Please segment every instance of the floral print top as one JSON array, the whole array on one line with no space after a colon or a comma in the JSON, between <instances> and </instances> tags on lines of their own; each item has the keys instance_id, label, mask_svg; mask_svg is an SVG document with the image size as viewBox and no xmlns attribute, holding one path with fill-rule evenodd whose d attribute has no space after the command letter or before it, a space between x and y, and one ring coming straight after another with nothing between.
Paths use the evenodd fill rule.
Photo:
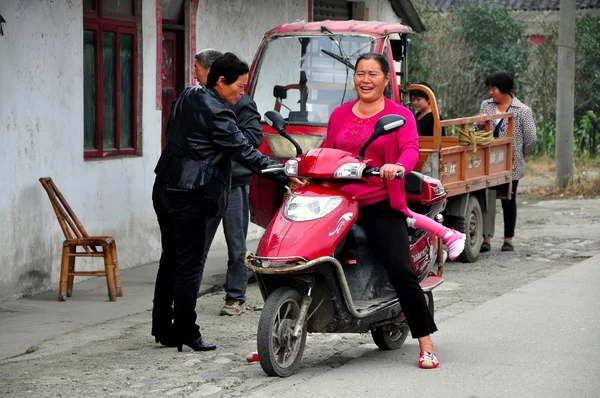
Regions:
<instances>
[{"instance_id":1,"label":"floral print top","mask_svg":"<svg viewBox=\"0 0 600 398\"><path fill-rule=\"evenodd\" d=\"M524 157L531 153L537 142L536 125L531 108L524 104L513 95L511 104L506 112L512 112L514 115L513 138L513 180L518 180L525 176L525 162ZM494 114L499 113L497 105L491 98L482 102L480 109L480 113L485 114ZM504 120L500 126L499 137L507 137L507 132L508 122L504 119L497 119L492 121L491 130L493 131L500 120Z\"/></svg>"}]
</instances>

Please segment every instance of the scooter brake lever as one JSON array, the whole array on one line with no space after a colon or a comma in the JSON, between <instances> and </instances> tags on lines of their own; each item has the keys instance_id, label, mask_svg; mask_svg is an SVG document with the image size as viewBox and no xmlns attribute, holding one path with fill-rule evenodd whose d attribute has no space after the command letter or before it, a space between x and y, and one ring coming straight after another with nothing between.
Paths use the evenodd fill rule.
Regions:
<instances>
[{"instance_id":1,"label":"scooter brake lever","mask_svg":"<svg viewBox=\"0 0 600 398\"><path fill-rule=\"evenodd\" d=\"M261 173L264 174L269 173L273 173L282 172L283 171L283 167L280 167L276 168L267 168L262 170Z\"/></svg>"},{"instance_id":2,"label":"scooter brake lever","mask_svg":"<svg viewBox=\"0 0 600 398\"><path fill-rule=\"evenodd\" d=\"M370 170L365 170L365 174L368 173L368 176L380 176L380 169L378 168L374 168ZM403 177L404 175L405 174L401 171L400 171L396 173L395 178L399 179Z\"/></svg>"}]
</instances>

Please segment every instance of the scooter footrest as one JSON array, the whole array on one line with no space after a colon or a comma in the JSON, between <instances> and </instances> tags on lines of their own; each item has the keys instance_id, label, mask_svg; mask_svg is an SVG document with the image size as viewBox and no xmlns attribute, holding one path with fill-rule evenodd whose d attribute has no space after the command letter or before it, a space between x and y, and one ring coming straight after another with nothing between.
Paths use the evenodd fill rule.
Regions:
<instances>
[{"instance_id":1,"label":"scooter footrest","mask_svg":"<svg viewBox=\"0 0 600 398\"><path fill-rule=\"evenodd\" d=\"M427 278L423 280L420 284L421 287L424 292L428 292L432 290L443 283L443 279L441 277L437 276L428 276Z\"/></svg>"}]
</instances>

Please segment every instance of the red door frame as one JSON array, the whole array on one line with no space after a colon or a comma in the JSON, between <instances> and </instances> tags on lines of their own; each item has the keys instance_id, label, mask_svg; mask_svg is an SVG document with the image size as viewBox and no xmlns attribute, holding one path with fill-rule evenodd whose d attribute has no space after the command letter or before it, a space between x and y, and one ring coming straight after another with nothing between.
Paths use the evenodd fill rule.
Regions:
<instances>
[{"instance_id":1,"label":"red door frame","mask_svg":"<svg viewBox=\"0 0 600 398\"><path fill-rule=\"evenodd\" d=\"M174 52L171 69L173 78L172 79L172 83L175 90L175 94L172 98L176 98L183 89L185 85L185 65L184 32L183 30L167 29L163 29L162 36L175 41L175 45L172 47ZM168 117L171 110L171 105L172 101L166 103L167 98L163 95L165 88L165 82L161 81L162 109L163 121ZM161 129L161 149L166 145L165 134L166 123L163 123ZM164 62L167 58L165 53L163 51L163 68L165 67ZM168 74L163 70L162 76L167 76Z\"/></svg>"}]
</instances>

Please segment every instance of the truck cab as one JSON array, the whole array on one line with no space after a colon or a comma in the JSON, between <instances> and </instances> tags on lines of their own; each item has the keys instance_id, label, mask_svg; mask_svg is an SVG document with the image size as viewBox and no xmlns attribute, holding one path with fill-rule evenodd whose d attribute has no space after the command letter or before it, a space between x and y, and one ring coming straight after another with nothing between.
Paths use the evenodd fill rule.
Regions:
<instances>
[{"instance_id":1,"label":"truck cab","mask_svg":"<svg viewBox=\"0 0 600 398\"><path fill-rule=\"evenodd\" d=\"M411 28L403 25L369 21L322 21L318 22L299 22L277 26L265 34L251 66L248 89L250 95L254 100L261 115L270 110L279 111L287 122L287 130L300 144L304 151L320 147L325 140L327 124L332 111L341 104L357 98L353 85L354 66L358 57L365 52L376 52L384 54L392 66L394 58L393 45L396 52L402 52L408 35L413 33ZM281 204L285 190L265 179L255 176L251 188L251 220L259 226L266 227ZM295 149L286 139L280 136L262 120L265 139L259 151L283 162L295 155ZM400 102L397 79L391 79L388 97L396 102Z\"/></svg>"}]
</instances>

